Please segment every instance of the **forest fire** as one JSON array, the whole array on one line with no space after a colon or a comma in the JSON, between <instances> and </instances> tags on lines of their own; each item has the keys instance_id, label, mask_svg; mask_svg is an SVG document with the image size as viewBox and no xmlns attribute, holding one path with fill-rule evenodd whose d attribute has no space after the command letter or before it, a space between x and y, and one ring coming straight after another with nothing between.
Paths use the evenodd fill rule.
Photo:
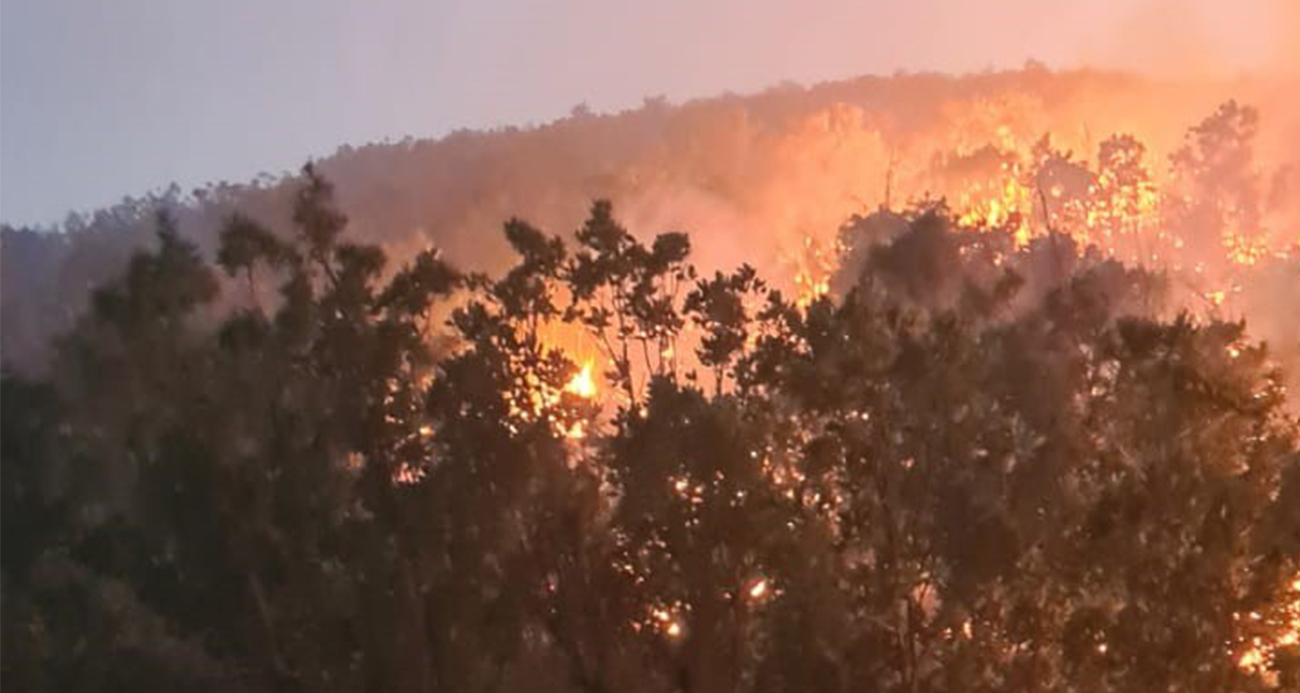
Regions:
<instances>
[{"instance_id":1,"label":"forest fire","mask_svg":"<svg viewBox=\"0 0 1300 693\"><path fill-rule=\"evenodd\" d=\"M4 676L15 689L149 689L117 671L122 660L150 679L196 690L716 693L774 691L925 693L958 691L1273 693L1300 689L1300 366L1300 136L1295 99L1272 75L1167 79L1089 69L1056 71L1036 65L962 76L912 72L670 105L665 98L609 115L583 107L549 124L347 148L290 176L139 199L67 223L61 233L4 228Z\"/></svg>"},{"instance_id":2,"label":"forest fire","mask_svg":"<svg viewBox=\"0 0 1300 693\"><path fill-rule=\"evenodd\" d=\"M1230 101L1189 130L1185 139L1164 151L1152 150L1137 136L1121 131L1093 145L1085 138L1079 150L1058 148L1051 130L1035 139L1023 124L1002 120L1009 112L994 102L975 102L969 111L954 109L955 133L935 132L937 142L958 142L950 149L889 150L886 196L880 211L899 211L913 205L943 202L951 209L959 226L972 232L1010 234L1014 250L1025 250L1033 240L1059 234L1070 237L1078 255L1094 251L1128 264L1169 272L1175 286L1194 287L1193 294L1215 297L1215 308L1241 292L1241 270L1269 258L1285 262L1300 249L1300 235L1283 231L1300 226L1296 209L1283 192L1296 184L1297 163L1284 156L1256 156L1253 145L1259 131L1260 116L1253 108ZM847 248L843 228L838 235L798 231L788 243L783 271L801 307L828 293ZM820 130L800 131L798 147L817 150L828 135ZM829 136L841 146L851 147L859 135L832 129ZM827 199L841 179L827 178L828 190L816 192L816 198ZM879 171L880 160L863 164L868 170ZM906 166L908 159L930 162L924 166ZM1198 302L1178 300L1182 304L1199 311ZM851 127L870 127L850 118ZM777 239L789 237L778 229ZM856 218L871 217L860 210Z\"/></svg>"}]
</instances>

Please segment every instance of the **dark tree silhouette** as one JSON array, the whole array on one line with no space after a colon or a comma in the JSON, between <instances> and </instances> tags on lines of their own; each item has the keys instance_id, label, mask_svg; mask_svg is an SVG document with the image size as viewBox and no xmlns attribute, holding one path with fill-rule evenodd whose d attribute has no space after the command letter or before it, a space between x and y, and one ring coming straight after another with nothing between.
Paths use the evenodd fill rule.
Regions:
<instances>
[{"instance_id":1,"label":"dark tree silhouette","mask_svg":"<svg viewBox=\"0 0 1300 693\"><path fill-rule=\"evenodd\" d=\"M646 245L598 201L570 243L516 218L503 227L516 262L498 274L460 273L429 249L392 271L379 247L351 243L330 183L308 166L286 230L232 215L214 257L238 290L219 309L217 271L160 216L156 244L95 293L89 313L61 340L49 378L3 377L3 683L18 690L713 691L1262 691L1297 683L1300 580L1300 434L1268 347L1250 340L1245 324L1162 314L1163 278L1107 260L1055 235L1018 248L1009 229L963 229L941 203L860 219L843 230L852 257L829 295L804 306L768 287L751 267L697 278L685 234L662 234ZM574 385L582 369L560 344L574 333L597 345L605 378L592 389ZM1111 167L1134 177L1131 145L1113 142Z\"/></svg>"}]
</instances>

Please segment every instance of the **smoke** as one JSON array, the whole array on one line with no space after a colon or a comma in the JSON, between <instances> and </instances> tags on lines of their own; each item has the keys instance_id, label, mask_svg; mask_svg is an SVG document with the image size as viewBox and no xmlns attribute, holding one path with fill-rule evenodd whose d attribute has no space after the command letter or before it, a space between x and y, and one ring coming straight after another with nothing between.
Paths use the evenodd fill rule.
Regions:
<instances>
[{"instance_id":1,"label":"smoke","mask_svg":"<svg viewBox=\"0 0 1300 693\"><path fill-rule=\"evenodd\" d=\"M1119 8L1100 5L1080 17L1067 15L1068 9L1080 13L1081 7L1065 4L1060 32L1076 41L1076 59L1080 65L1102 66L1167 79L1227 79L1246 73L1258 75L1294 74L1300 62L1299 6L1292 0L1247 0L1229 5L1213 0L1136 0ZM1068 28L1071 21L1082 28Z\"/></svg>"},{"instance_id":2,"label":"smoke","mask_svg":"<svg viewBox=\"0 0 1300 693\"><path fill-rule=\"evenodd\" d=\"M1119 65L1150 75L1165 77L1188 77L1220 75L1228 63L1222 49L1212 39L1197 13L1195 4L1180 0L1160 0L1153 2L1137 3L1132 13L1107 35L1102 54L1093 57L1092 63Z\"/></svg>"},{"instance_id":3,"label":"smoke","mask_svg":"<svg viewBox=\"0 0 1300 693\"><path fill-rule=\"evenodd\" d=\"M1275 0L1273 12L1277 19L1275 26L1277 30L1277 36L1274 42L1274 61L1272 67L1277 73L1293 82L1300 81L1300 4L1291 0Z\"/></svg>"}]
</instances>

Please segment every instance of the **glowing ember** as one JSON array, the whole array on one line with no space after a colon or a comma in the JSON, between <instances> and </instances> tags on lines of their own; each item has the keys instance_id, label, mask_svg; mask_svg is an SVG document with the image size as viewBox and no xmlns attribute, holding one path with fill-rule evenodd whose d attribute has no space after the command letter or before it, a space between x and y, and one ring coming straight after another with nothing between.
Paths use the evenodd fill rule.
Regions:
<instances>
[{"instance_id":1,"label":"glowing ember","mask_svg":"<svg viewBox=\"0 0 1300 693\"><path fill-rule=\"evenodd\" d=\"M586 427L583 422L579 421L574 423L571 427L563 431L564 436L572 440L582 440L587 436Z\"/></svg>"},{"instance_id":2,"label":"glowing ember","mask_svg":"<svg viewBox=\"0 0 1300 693\"><path fill-rule=\"evenodd\" d=\"M1264 663L1264 653L1262 649L1259 640L1255 639L1251 648L1241 655L1238 661L1238 666L1244 670L1253 671L1262 667Z\"/></svg>"},{"instance_id":3,"label":"glowing ember","mask_svg":"<svg viewBox=\"0 0 1300 693\"><path fill-rule=\"evenodd\" d=\"M665 609L657 608L651 611L650 615L653 621L657 623L662 632L670 638L676 639L682 635L684 630L682 625L678 619L671 613Z\"/></svg>"},{"instance_id":4,"label":"glowing ember","mask_svg":"<svg viewBox=\"0 0 1300 693\"><path fill-rule=\"evenodd\" d=\"M1248 641L1248 645L1237 658L1237 666L1244 671L1261 677L1270 685L1276 686L1276 653L1280 650L1300 646L1300 575L1290 583L1291 599L1283 603L1271 614L1267 615L1253 612L1248 615L1252 621L1265 623L1271 627L1272 631L1268 636L1254 636Z\"/></svg>"}]
</instances>

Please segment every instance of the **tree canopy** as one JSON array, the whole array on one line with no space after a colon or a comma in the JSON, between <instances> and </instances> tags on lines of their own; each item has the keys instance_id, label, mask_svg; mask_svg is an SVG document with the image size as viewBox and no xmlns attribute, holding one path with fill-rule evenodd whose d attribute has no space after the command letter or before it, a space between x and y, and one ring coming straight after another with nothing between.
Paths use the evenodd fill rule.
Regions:
<instances>
[{"instance_id":1,"label":"tree canopy","mask_svg":"<svg viewBox=\"0 0 1300 693\"><path fill-rule=\"evenodd\" d=\"M1019 245L1011 227L970 229L937 202L876 215L844 230L847 261L828 294L805 304L772 288L749 266L706 276L691 265L689 236L670 232L647 240L622 226L609 202L595 201L583 226L564 238L514 218L503 226L516 263L498 275L458 271L431 248L393 269L379 247L352 242L328 181L308 167L286 230L234 215L224 227L213 266L161 216L155 245L94 294L89 313L61 340L49 378L3 377L3 682L16 690L481 691L933 691L1256 691L1300 686L1300 431L1267 345L1252 341L1244 325L1163 310L1164 276L1082 252L1057 233ZM234 311L214 311L221 272L232 278ZM1196 170L1233 166L1186 153ZM1108 150L1119 170L1128 144L1115 140ZM1249 118L1232 110L1224 127L1250 128ZM1188 181L1213 194L1210 176Z\"/></svg>"}]
</instances>

